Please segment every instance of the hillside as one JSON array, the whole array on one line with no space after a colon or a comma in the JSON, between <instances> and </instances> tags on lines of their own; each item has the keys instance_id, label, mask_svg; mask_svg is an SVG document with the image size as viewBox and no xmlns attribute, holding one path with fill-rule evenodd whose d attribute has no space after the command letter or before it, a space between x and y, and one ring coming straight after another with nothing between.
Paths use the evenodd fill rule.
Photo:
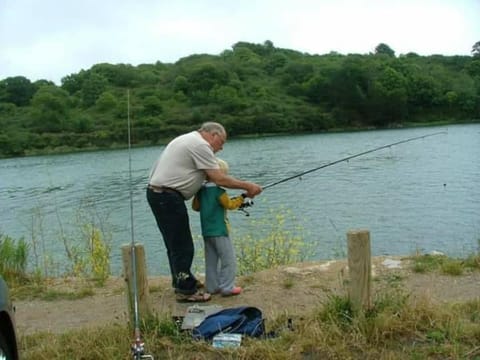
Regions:
<instances>
[{"instance_id":1,"label":"hillside","mask_svg":"<svg viewBox=\"0 0 480 360\"><path fill-rule=\"evenodd\" d=\"M440 121L465 122L480 118L480 57L476 52L474 56L420 56L414 53L395 55L395 51L385 44L379 44L374 53L344 55L336 53L313 55L290 49L277 48L268 40L261 44L238 42L218 55L195 54L181 59L173 64L156 63L139 65L98 63L89 69L65 75L60 86L46 80L31 81L22 75L0 80L0 157L9 157L117 147L127 147L127 118L131 118L132 128L131 142L135 145L152 145L164 142L176 135L197 128L202 122L216 120L223 123L232 137L243 135L281 133L307 133L345 129L385 128L417 124L436 124Z\"/></svg>"}]
</instances>

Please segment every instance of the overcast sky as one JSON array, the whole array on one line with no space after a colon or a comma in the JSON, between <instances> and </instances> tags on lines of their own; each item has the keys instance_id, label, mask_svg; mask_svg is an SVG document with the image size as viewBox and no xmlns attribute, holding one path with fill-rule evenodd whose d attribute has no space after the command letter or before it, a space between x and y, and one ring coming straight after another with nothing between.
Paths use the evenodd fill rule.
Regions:
<instances>
[{"instance_id":1,"label":"overcast sky","mask_svg":"<svg viewBox=\"0 0 480 360\"><path fill-rule=\"evenodd\" d=\"M48 79L59 85L62 77L103 62L114 64L122 63L134 65L157 62L172 63L185 56L202 53L217 55L239 41L258 43L271 40L275 47L286 48L313 54L323 54L335 51L344 54L352 53L369 54L380 43L387 43L398 55L413 52L423 55L439 54L446 55L471 55L472 46L480 39L480 0L256 0L0 0L0 80L12 76L25 76L31 80Z\"/></svg>"}]
</instances>

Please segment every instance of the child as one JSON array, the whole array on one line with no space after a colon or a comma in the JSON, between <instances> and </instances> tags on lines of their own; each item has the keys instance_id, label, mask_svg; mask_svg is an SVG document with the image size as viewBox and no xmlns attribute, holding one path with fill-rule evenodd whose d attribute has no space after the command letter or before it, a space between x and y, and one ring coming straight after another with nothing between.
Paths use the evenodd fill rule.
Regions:
<instances>
[{"instance_id":1,"label":"child","mask_svg":"<svg viewBox=\"0 0 480 360\"><path fill-rule=\"evenodd\" d=\"M235 286L236 264L236 260L234 248L231 240L229 237L229 223L227 217L227 210L233 210L239 208L242 204L244 199L241 195L230 199L225 190L207 179L207 181L195 196L192 203L192 208L196 211L200 211L201 226L205 247L206 285L206 290L211 294L219 293L223 296L239 295L242 291L242 287ZM223 159L217 159L220 168L226 175L228 172L228 165Z\"/></svg>"}]
</instances>

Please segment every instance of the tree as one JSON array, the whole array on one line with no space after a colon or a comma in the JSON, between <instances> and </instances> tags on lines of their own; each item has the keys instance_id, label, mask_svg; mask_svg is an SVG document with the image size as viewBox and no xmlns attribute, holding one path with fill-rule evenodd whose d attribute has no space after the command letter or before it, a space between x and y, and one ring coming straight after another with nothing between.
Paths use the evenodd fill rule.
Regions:
<instances>
[{"instance_id":1,"label":"tree","mask_svg":"<svg viewBox=\"0 0 480 360\"><path fill-rule=\"evenodd\" d=\"M326 90L326 95L329 105L350 122L355 121L363 117L364 110L371 80L371 64L360 57L352 57L345 60L340 68L334 70L328 80L328 87Z\"/></svg>"},{"instance_id":2,"label":"tree","mask_svg":"<svg viewBox=\"0 0 480 360\"><path fill-rule=\"evenodd\" d=\"M196 104L203 104L209 102L210 92L215 86L227 85L229 79L229 74L223 67L215 66L212 62L195 68L189 76L188 81L189 85L188 90L188 94Z\"/></svg>"},{"instance_id":3,"label":"tree","mask_svg":"<svg viewBox=\"0 0 480 360\"><path fill-rule=\"evenodd\" d=\"M144 115L147 115L156 116L162 113L163 108L161 102L157 96L151 95L144 98L143 103L144 107L143 111Z\"/></svg>"},{"instance_id":4,"label":"tree","mask_svg":"<svg viewBox=\"0 0 480 360\"><path fill-rule=\"evenodd\" d=\"M94 123L90 116L85 114L83 114L76 118L73 122L73 126L74 130L78 133L86 133L91 132L94 128Z\"/></svg>"},{"instance_id":5,"label":"tree","mask_svg":"<svg viewBox=\"0 0 480 360\"><path fill-rule=\"evenodd\" d=\"M275 72L276 69L280 69L286 65L288 61L287 57L283 54L279 53L274 53L276 54L271 55L265 64L265 69L268 74L271 75Z\"/></svg>"},{"instance_id":6,"label":"tree","mask_svg":"<svg viewBox=\"0 0 480 360\"><path fill-rule=\"evenodd\" d=\"M261 56L259 55L249 47L248 46L240 45L235 45L233 49L234 49L234 52L233 52L235 60L237 60L237 66L239 62L242 66L249 65L259 66L262 63Z\"/></svg>"},{"instance_id":7,"label":"tree","mask_svg":"<svg viewBox=\"0 0 480 360\"><path fill-rule=\"evenodd\" d=\"M118 103L118 102L115 96L109 91L106 91L101 94L97 100L95 105L97 109L101 112L106 112L111 111L115 109Z\"/></svg>"},{"instance_id":8,"label":"tree","mask_svg":"<svg viewBox=\"0 0 480 360\"><path fill-rule=\"evenodd\" d=\"M177 76L174 81L174 91L176 92L181 91L186 94L187 93L188 93L189 84L187 79L185 76L179 75L181 76Z\"/></svg>"},{"instance_id":9,"label":"tree","mask_svg":"<svg viewBox=\"0 0 480 360\"><path fill-rule=\"evenodd\" d=\"M55 86L55 83L51 81L43 79L39 79L41 80L38 80L33 83L34 85L37 89L43 86Z\"/></svg>"},{"instance_id":10,"label":"tree","mask_svg":"<svg viewBox=\"0 0 480 360\"><path fill-rule=\"evenodd\" d=\"M285 84L298 83L300 84L309 80L313 76L314 72L314 68L312 64L305 63L301 62L290 62L285 66L283 71L282 80Z\"/></svg>"},{"instance_id":11,"label":"tree","mask_svg":"<svg viewBox=\"0 0 480 360\"><path fill-rule=\"evenodd\" d=\"M106 63L101 63L93 66L90 70L93 74L94 73L98 74L107 80L111 84L118 86L126 87L131 86L134 81L137 77L134 67L128 64L120 64L114 65Z\"/></svg>"},{"instance_id":12,"label":"tree","mask_svg":"<svg viewBox=\"0 0 480 360\"><path fill-rule=\"evenodd\" d=\"M415 110L430 109L434 107L441 95L441 90L439 82L433 77L427 74L417 74L409 79L407 87L408 91L408 102Z\"/></svg>"},{"instance_id":13,"label":"tree","mask_svg":"<svg viewBox=\"0 0 480 360\"><path fill-rule=\"evenodd\" d=\"M465 69L470 76L475 77L480 77L480 58L479 56L478 60L474 60L470 62L470 63L466 65Z\"/></svg>"},{"instance_id":14,"label":"tree","mask_svg":"<svg viewBox=\"0 0 480 360\"><path fill-rule=\"evenodd\" d=\"M83 85L83 83L87 75L87 73L85 70L81 70L80 73L76 74L71 74L66 76L61 79L61 83L62 83L61 87L72 95L81 90Z\"/></svg>"},{"instance_id":15,"label":"tree","mask_svg":"<svg viewBox=\"0 0 480 360\"><path fill-rule=\"evenodd\" d=\"M407 99L406 80L403 75L392 68L387 66L373 82L368 94L368 120L377 126L384 126L390 123L402 121L407 113Z\"/></svg>"},{"instance_id":16,"label":"tree","mask_svg":"<svg viewBox=\"0 0 480 360\"><path fill-rule=\"evenodd\" d=\"M480 41L477 41L472 47L472 51L471 51L473 56L476 57L480 57Z\"/></svg>"},{"instance_id":17,"label":"tree","mask_svg":"<svg viewBox=\"0 0 480 360\"><path fill-rule=\"evenodd\" d=\"M37 132L59 132L66 129L66 121L68 117L68 108L69 110L68 96L67 92L55 86L44 86L39 89L32 100L32 106L31 115L33 122L33 126Z\"/></svg>"},{"instance_id":18,"label":"tree","mask_svg":"<svg viewBox=\"0 0 480 360\"><path fill-rule=\"evenodd\" d=\"M2 81L0 81L0 102L9 102L14 104L18 106L25 106L29 104L37 88L30 80L25 77L21 76L14 77L9 77Z\"/></svg>"},{"instance_id":19,"label":"tree","mask_svg":"<svg viewBox=\"0 0 480 360\"><path fill-rule=\"evenodd\" d=\"M100 95L104 92L106 88L108 83L106 79L102 75L95 73L90 73L83 83L81 92L82 94L83 106L89 107L95 104Z\"/></svg>"},{"instance_id":20,"label":"tree","mask_svg":"<svg viewBox=\"0 0 480 360\"><path fill-rule=\"evenodd\" d=\"M275 50L273 42L269 40L267 40L262 44L256 44L245 42L238 42L232 46L232 50L236 51L240 48L247 48L253 52L260 56L264 56L270 54Z\"/></svg>"},{"instance_id":21,"label":"tree","mask_svg":"<svg viewBox=\"0 0 480 360\"><path fill-rule=\"evenodd\" d=\"M221 106L222 111L229 113L237 110L241 109L244 105L241 99L238 95L238 93L236 89L230 86L216 86L211 92L212 97L214 98L215 102Z\"/></svg>"},{"instance_id":22,"label":"tree","mask_svg":"<svg viewBox=\"0 0 480 360\"><path fill-rule=\"evenodd\" d=\"M212 89L215 85L224 85L228 83L229 76L227 71L224 70L213 64L207 64L197 68L191 73L189 77L190 89L194 91L197 90L204 91L208 91Z\"/></svg>"},{"instance_id":23,"label":"tree","mask_svg":"<svg viewBox=\"0 0 480 360\"><path fill-rule=\"evenodd\" d=\"M376 55L383 54L391 57L395 57L395 53L387 44L381 43L377 45L375 49L375 53Z\"/></svg>"}]
</instances>

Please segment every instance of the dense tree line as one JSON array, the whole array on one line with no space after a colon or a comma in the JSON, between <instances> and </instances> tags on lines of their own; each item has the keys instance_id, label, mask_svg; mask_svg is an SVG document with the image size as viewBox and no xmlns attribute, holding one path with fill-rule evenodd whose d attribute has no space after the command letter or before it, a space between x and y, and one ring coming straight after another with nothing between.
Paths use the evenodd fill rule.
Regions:
<instances>
[{"instance_id":1,"label":"dense tree line","mask_svg":"<svg viewBox=\"0 0 480 360\"><path fill-rule=\"evenodd\" d=\"M127 140L127 88L130 94L129 106L132 123L132 141L136 144L154 144L196 127L199 123L210 120L220 121L228 128L230 135L278 133L313 132L354 128L377 128L400 126L406 123L447 121L471 121L480 118L480 41L472 46L472 56L420 56L414 53L397 56L387 44L379 44L373 53L342 55L334 52L323 55L312 55L288 49L276 48L270 40L260 44L239 42L219 55L198 54L183 58L173 64L158 63L137 65L101 63L62 78L60 87L45 79L33 82L22 76L10 77L0 81L0 156L20 156L37 153L124 146Z\"/></svg>"}]
</instances>

